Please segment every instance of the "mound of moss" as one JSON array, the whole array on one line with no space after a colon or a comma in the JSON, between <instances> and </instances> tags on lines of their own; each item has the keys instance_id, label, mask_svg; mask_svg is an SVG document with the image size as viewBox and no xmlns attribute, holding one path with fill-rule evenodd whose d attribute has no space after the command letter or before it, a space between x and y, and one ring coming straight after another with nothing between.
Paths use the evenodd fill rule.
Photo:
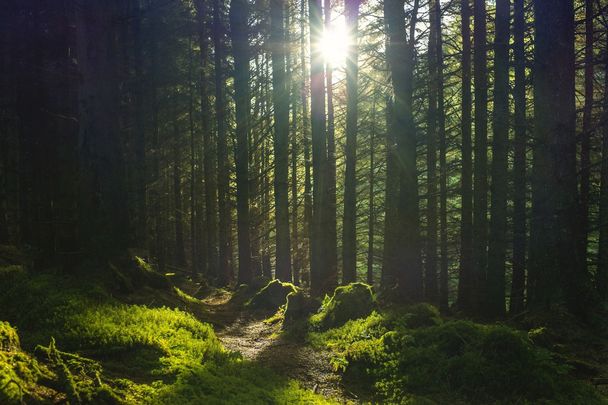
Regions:
<instances>
[{"instance_id":1,"label":"mound of moss","mask_svg":"<svg viewBox=\"0 0 608 405\"><path fill-rule=\"evenodd\" d=\"M288 327L299 321L305 320L308 316L319 308L319 304L317 300L306 295L303 290L299 290L288 294L285 308L283 326Z\"/></svg>"},{"instance_id":2,"label":"mound of moss","mask_svg":"<svg viewBox=\"0 0 608 405\"><path fill-rule=\"evenodd\" d=\"M594 389L568 376L568 367L557 363L549 351L534 345L527 334L502 325L484 325L466 321L448 321L428 326L419 326L418 322L410 323L414 318L405 311L400 315L384 316L375 312L367 318L351 321L340 328L312 335L313 344L326 346L334 352L333 364L336 369L343 371L345 380L352 385L362 388L377 402L403 403L416 398L424 398L441 403L572 403L599 404L605 401Z\"/></svg>"},{"instance_id":3,"label":"mound of moss","mask_svg":"<svg viewBox=\"0 0 608 405\"><path fill-rule=\"evenodd\" d=\"M276 278L270 282L255 294L251 299L248 304L251 308L267 310L276 310L281 306L285 304L288 295L297 291L297 288L292 283L282 282Z\"/></svg>"},{"instance_id":4,"label":"mound of moss","mask_svg":"<svg viewBox=\"0 0 608 405\"><path fill-rule=\"evenodd\" d=\"M376 302L371 286L363 283L353 283L348 285L337 287L332 297L326 297L318 313L310 317L310 322L313 328L317 330L325 330L341 326L348 321L368 316L374 309Z\"/></svg>"}]
</instances>

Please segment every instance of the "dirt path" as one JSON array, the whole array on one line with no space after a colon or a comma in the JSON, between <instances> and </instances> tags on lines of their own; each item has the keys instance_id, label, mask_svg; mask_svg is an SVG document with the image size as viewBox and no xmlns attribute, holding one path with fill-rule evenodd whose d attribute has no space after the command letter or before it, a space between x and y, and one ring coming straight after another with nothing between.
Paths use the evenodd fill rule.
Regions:
<instances>
[{"instance_id":1,"label":"dirt path","mask_svg":"<svg viewBox=\"0 0 608 405\"><path fill-rule=\"evenodd\" d=\"M229 294L211 296L205 299L200 307L195 312L200 319L213 325L220 340L228 349L240 352L245 359L258 363L273 370L279 374L296 380L303 386L327 397L332 397L342 402L356 402L355 397L346 391L342 385L340 376L331 369L328 352L316 350L304 343L285 339L280 336L280 323L270 324L264 322L264 314L250 312L242 309L242 306L231 304Z\"/></svg>"}]
</instances>

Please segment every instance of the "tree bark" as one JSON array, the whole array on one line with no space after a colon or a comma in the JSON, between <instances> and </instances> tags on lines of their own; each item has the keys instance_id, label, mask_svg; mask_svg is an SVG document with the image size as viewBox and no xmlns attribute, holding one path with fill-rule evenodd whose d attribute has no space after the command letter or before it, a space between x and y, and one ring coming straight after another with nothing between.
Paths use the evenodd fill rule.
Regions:
<instances>
[{"instance_id":1,"label":"tree bark","mask_svg":"<svg viewBox=\"0 0 608 405\"><path fill-rule=\"evenodd\" d=\"M473 311L479 313L484 304L487 266L488 224L487 212L488 204L487 156L488 148L487 132L488 112L487 48L486 0L474 0L474 27L473 38L474 48L473 52L474 78L474 133L475 137L474 148L474 156L473 221L473 297L475 307Z\"/></svg>"},{"instance_id":2,"label":"tree bark","mask_svg":"<svg viewBox=\"0 0 608 405\"><path fill-rule=\"evenodd\" d=\"M438 107L437 102L438 84L437 49L436 45L437 37L437 29L436 7L434 3L430 2L429 23L428 64L429 73L428 88L427 135L426 143L427 149L427 204L426 208L427 220L425 255L425 273L424 278L425 300L432 303L438 303L437 255L437 233L438 229L437 206L437 111Z\"/></svg>"},{"instance_id":3,"label":"tree bark","mask_svg":"<svg viewBox=\"0 0 608 405\"><path fill-rule=\"evenodd\" d=\"M584 288L585 281L581 270L581 264L577 240L580 230L577 224L580 214L577 197L576 153L575 125L576 121L575 98L574 11L573 0L560 0L549 3L538 0L534 2L535 17L534 124L535 131L532 194L533 204L529 269L529 304L531 308L546 308L563 301L571 311L578 313L586 310L588 297Z\"/></svg>"},{"instance_id":4,"label":"tree bark","mask_svg":"<svg viewBox=\"0 0 608 405\"><path fill-rule=\"evenodd\" d=\"M402 0L386 0L384 4L384 17L387 27L388 45L387 54L392 80L394 99L391 130L394 132L397 143L400 191L397 211L398 235L401 245L397 250L396 261L398 268L397 278L402 300L418 302L422 297L422 270L420 252L418 185L416 162L416 137L412 106L415 28L417 19L419 2L415 0L409 23L409 42L407 38L404 25L405 13Z\"/></svg>"},{"instance_id":5,"label":"tree bark","mask_svg":"<svg viewBox=\"0 0 608 405\"><path fill-rule=\"evenodd\" d=\"M289 226L289 197L288 192L289 188L288 179L289 153L288 149L289 141L289 94L286 81L286 67L284 13L284 0L271 0L271 33L272 67L273 98L274 106L274 156L275 160L274 173L275 216L276 226L276 278L288 282L292 282L290 231Z\"/></svg>"},{"instance_id":6,"label":"tree bark","mask_svg":"<svg viewBox=\"0 0 608 405\"><path fill-rule=\"evenodd\" d=\"M335 126L333 97L333 67L330 59L325 61L327 109L326 131L327 137L327 150L326 169L327 173L326 182L326 194L327 198L324 207L326 211L324 222L322 228L326 233L324 247L326 251L325 254L326 277L327 283L326 288L331 292L337 284L338 273L337 264L337 219L336 210L337 206L336 199L336 157ZM324 0L325 24L325 31L331 30L331 0Z\"/></svg>"},{"instance_id":7,"label":"tree bark","mask_svg":"<svg viewBox=\"0 0 608 405\"><path fill-rule=\"evenodd\" d=\"M357 220L356 203L356 160L357 138L358 112L358 28L359 0L345 0L345 13L346 25L350 42L348 46L346 61L346 89L347 95L345 163L344 202L343 237L342 245L343 249L343 283L348 283L356 281L356 224ZM368 266L368 280L369 278L369 264Z\"/></svg>"},{"instance_id":8,"label":"tree bark","mask_svg":"<svg viewBox=\"0 0 608 405\"><path fill-rule=\"evenodd\" d=\"M491 213L487 272L486 306L487 315L494 318L501 317L505 314L505 283L507 236L508 163L509 109L509 51L510 29L510 0L496 0L494 52L494 94L492 159L491 174L492 179L491 188Z\"/></svg>"},{"instance_id":9,"label":"tree bark","mask_svg":"<svg viewBox=\"0 0 608 405\"><path fill-rule=\"evenodd\" d=\"M473 267L473 242L472 201L473 197L472 176L472 166L471 109L472 100L471 87L471 42L470 21L471 15L470 0L461 0L461 32L463 47L461 63L462 75L461 116L461 128L462 138L461 145L462 163L461 186L461 244L460 267L458 291L458 306L464 311L470 313L473 309L473 292L474 288Z\"/></svg>"},{"instance_id":10,"label":"tree bark","mask_svg":"<svg viewBox=\"0 0 608 405\"><path fill-rule=\"evenodd\" d=\"M214 70L215 92L215 108L217 131L217 184L219 216L218 243L218 280L220 285L227 285L233 277L233 270L231 265L232 251L232 234L231 229L232 213L229 189L229 167L226 120L226 105L224 67L224 27L222 21L222 6L219 0L213 0L213 25L212 36L214 44Z\"/></svg>"},{"instance_id":11,"label":"tree bark","mask_svg":"<svg viewBox=\"0 0 608 405\"><path fill-rule=\"evenodd\" d=\"M526 66L524 37L525 33L525 9L524 0L514 0L514 66L515 80L513 94L515 111L514 118L514 147L513 170L513 268L510 304L509 310L511 314L519 314L524 310L525 284L526 252L526 140L526 79L525 66Z\"/></svg>"},{"instance_id":12,"label":"tree bark","mask_svg":"<svg viewBox=\"0 0 608 405\"><path fill-rule=\"evenodd\" d=\"M602 132L602 154L599 209L599 236L598 263L596 279L596 286L600 299L605 302L608 300L608 37L606 37L605 51L604 88L602 124L601 128Z\"/></svg>"},{"instance_id":13,"label":"tree bark","mask_svg":"<svg viewBox=\"0 0 608 405\"><path fill-rule=\"evenodd\" d=\"M580 235L579 244L581 263L581 271L587 272L587 251L589 227L590 167L590 157L592 125L592 116L594 99L593 95L594 89L594 63L593 59L594 33L594 15L593 0L585 0L585 38L584 61L584 89L583 124L581 137L580 156L580 187L579 191L580 195L579 199L580 203Z\"/></svg>"},{"instance_id":14,"label":"tree bark","mask_svg":"<svg viewBox=\"0 0 608 405\"><path fill-rule=\"evenodd\" d=\"M237 227L239 260L238 283L250 284L252 277L250 229L249 194L249 170L248 166L249 158L248 138L250 130L250 96L249 81L250 77L249 64L249 56L248 22L249 8L247 0L232 0L229 14L234 62L234 83L236 114L236 163L237 203Z\"/></svg>"}]
</instances>

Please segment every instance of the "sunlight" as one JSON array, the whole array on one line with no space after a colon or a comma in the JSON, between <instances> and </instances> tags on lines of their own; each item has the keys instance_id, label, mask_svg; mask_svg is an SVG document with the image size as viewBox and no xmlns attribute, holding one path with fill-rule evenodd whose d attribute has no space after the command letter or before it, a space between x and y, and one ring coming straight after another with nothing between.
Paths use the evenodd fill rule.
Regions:
<instances>
[{"instance_id":1,"label":"sunlight","mask_svg":"<svg viewBox=\"0 0 608 405\"><path fill-rule=\"evenodd\" d=\"M344 16L338 16L332 23L329 30L324 31L321 41L321 49L323 56L326 61L329 61L334 69L342 67L345 65L347 52L350 39L346 27Z\"/></svg>"}]
</instances>

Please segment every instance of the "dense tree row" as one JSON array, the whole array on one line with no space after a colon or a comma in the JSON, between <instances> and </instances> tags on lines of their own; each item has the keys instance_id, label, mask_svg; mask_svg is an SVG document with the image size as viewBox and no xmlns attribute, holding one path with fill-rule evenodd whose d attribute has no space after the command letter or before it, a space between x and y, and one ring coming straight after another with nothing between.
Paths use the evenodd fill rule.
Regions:
<instances>
[{"instance_id":1,"label":"dense tree row","mask_svg":"<svg viewBox=\"0 0 608 405\"><path fill-rule=\"evenodd\" d=\"M608 296L608 5L603 1L459 0L385 0L380 2L301 0L199 0L59 1L22 0L4 2L0 10L0 242L24 245L36 253L38 266L78 266L86 259L109 261L131 248L155 262L161 271L188 270L219 286L273 277L309 286L312 295L323 295L339 284L361 280L378 285L394 299L429 302L489 319L561 303L580 315ZM344 48L344 61L330 54ZM345 37L330 34L344 27Z\"/></svg>"}]
</instances>

